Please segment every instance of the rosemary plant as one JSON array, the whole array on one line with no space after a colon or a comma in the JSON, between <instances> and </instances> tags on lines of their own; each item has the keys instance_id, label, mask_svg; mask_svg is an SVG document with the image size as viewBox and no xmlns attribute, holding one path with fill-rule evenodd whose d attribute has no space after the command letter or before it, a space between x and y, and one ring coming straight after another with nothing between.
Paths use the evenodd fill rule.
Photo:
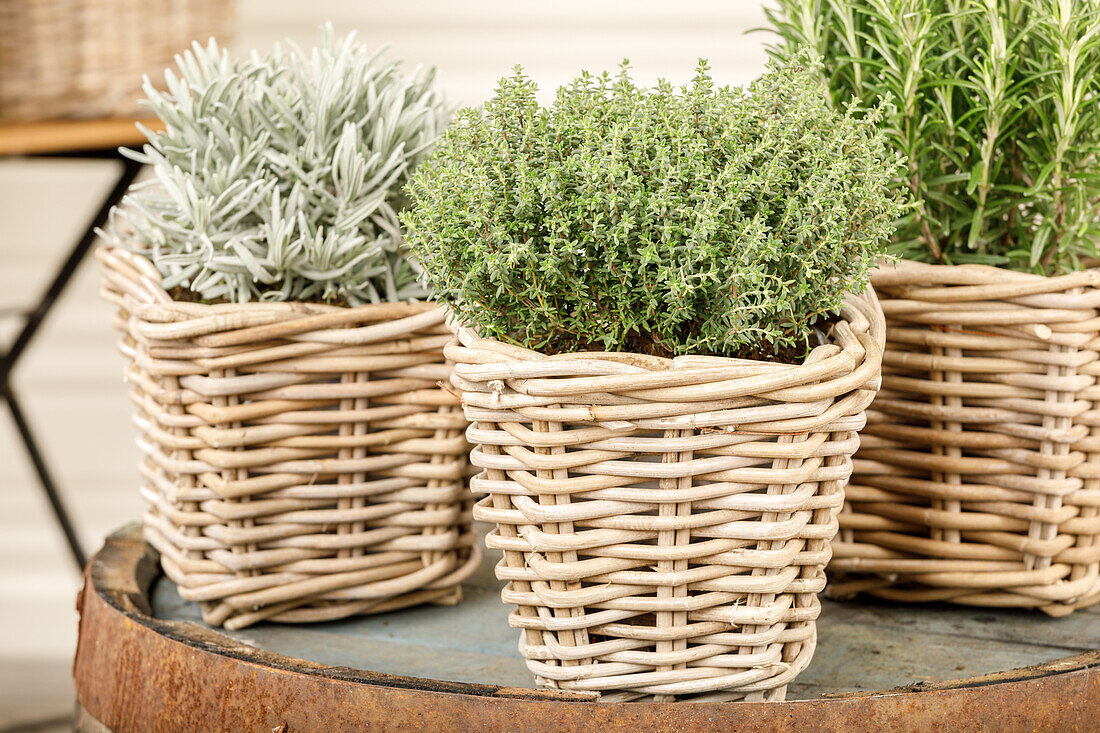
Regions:
<instances>
[{"instance_id":1,"label":"rosemary plant","mask_svg":"<svg viewBox=\"0 0 1100 733\"><path fill-rule=\"evenodd\" d=\"M234 60L213 41L176 58L180 76L166 72L167 93L160 92L146 80L147 105L167 125L164 133L143 129L149 141L135 158L153 167L157 178L134 187L116 212L107 236L123 246L133 235L161 272L165 289L186 288L204 300L324 300L353 304L424 297L418 270L408 258L396 213L403 203L402 188L412 167L427 154L451 114L434 85L434 69L403 76L399 62L385 60L348 36L338 42L326 25L320 47L308 54L292 44L267 55Z\"/></svg>"},{"instance_id":2,"label":"rosemary plant","mask_svg":"<svg viewBox=\"0 0 1100 733\"><path fill-rule=\"evenodd\" d=\"M901 162L875 127L880 111L831 110L820 87L820 68L807 55L786 67L775 67L748 88L716 88L703 61L692 83L680 90L663 81L650 90L635 85L625 63L618 76L582 74L545 109L536 102L536 86L518 66L483 109L465 109L409 183L412 206L401 215L410 245L431 278L435 294L482 334L543 351L625 350L667 355L694 353L789 359L807 346L815 324L839 310L844 292L864 289L868 271L900 212L899 200L889 190Z\"/></svg>"},{"instance_id":3,"label":"rosemary plant","mask_svg":"<svg viewBox=\"0 0 1100 733\"><path fill-rule=\"evenodd\" d=\"M1096 0L778 0L768 14L782 40L772 53L783 59L805 44L821 53L832 98L839 105L854 96L867 105L891 98L895 106L884 122L892 143L907 159L907 170L896 184L912 190L921 205L900 221L892 251L906 258L943 263L984 263L1051 275L1079 268L1083 258L1096 258L1100 231L1100 172L1097 159L1100 141L1100 3Z\"/></svg>"}]
</instances>

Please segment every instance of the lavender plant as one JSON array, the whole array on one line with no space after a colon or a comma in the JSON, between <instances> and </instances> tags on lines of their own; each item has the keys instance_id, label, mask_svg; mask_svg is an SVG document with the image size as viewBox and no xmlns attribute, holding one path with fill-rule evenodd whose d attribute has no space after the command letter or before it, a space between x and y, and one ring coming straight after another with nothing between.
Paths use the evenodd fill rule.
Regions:
<instances>
[{"instance_id":1,"label":"lavender plant","mask_svg":"<svg viewBox=\"0 0 1100 733\"><path fill-rule=\"evenodd\" d=\"M940 263L982 263L1050 274L1079 269L1084 259L1097 257L1100 234L1100 3L1095 0L779 0L768 12L781 41L772 51L777 58L787 58L805 44L817 49L824 59L824 71L834 102L840 104L854 96L867 105L891 97L896 105L884 121L893 147L907 158L907 168L896 184L912 191L921 204L899 223L892 251L906 258Z\"/></svg>"},{"instance_id":2,"label":"lavender plant","mask_svg":"<svg viewBox=\"0 0 1100 733\"><path fill-rule=\"evenodd\" d=\"M716 88L703 61L690 85L678 90L664 80L649 90L635 85L625 64L617 76L584 74L558 91L556 101L546 109L536 102L536 86L518 66L483 109L465 109L409 183L412 206L401 215L411 247L430 277L437 298L449 303L462 320L486 335L542 351L627 350L666 355L701 353L763 357L790 356L807 345L815 325L839 310L844 292L864 289L868 270L901 210L899 198L888 191L901 163L875 125L881 111L831 110L820 83L821 68L807 56L787 66L775 67L748 88Z\"/></svg>"},{"instance_id":3,"label":"lavender plant","mask_svg":"<svg viewBox=\"0 0 1100 733\"><path fill-rule=\"evenodd\" d=\"M425 297L416 266L409 260L396 213L404 204L402 188L411 170L427 154L451 114L434 83L434 70L402 74L400 62L386 60L349 37L337 41L328 25L324 27L320 47L307 54L292 43L267 55L236 60L212 41L177 58L179 76L167 71L167 93L158 92L146 79L147 106L166 124L164 132L144 131L149 141L135 158L153 167L156 179L132 188L105 236L124 246L132 235L161 272L165 289L183 287L204 300L324 300L354 304Z\"/></svg>"}]
</instances>

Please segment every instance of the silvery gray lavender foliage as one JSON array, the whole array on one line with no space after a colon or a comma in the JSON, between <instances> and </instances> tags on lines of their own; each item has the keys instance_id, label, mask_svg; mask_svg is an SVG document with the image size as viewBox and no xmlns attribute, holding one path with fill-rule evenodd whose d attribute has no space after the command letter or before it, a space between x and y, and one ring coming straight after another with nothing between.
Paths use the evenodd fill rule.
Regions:
<instances>
[{"instance_id":1,"label":"silvery gray lavender foliage","mask_svg":"<svg viewBox=\"0 0 1100 733\"><path fill-rule=\"evenodd\" d=\"M404 75L399 61L386 60L349 36L336 41L331 26L324 26L320 47L308 53L291 43L268 54L236 60L213 42L177 57L179 75L166 71L167 90L162 93L146 80L147 105L166 125L165 132L144 131L150 141L133 157L153 167L156 179L134 186L116 213L106 237L125 247L133 236L162 273L164 289L188 288L203 300L324 300L354 304L425 297L417 266L409 260L397 217L406 178L443 130L451 112L434 83L434 68Z\"/></svg>"}]
</instances>

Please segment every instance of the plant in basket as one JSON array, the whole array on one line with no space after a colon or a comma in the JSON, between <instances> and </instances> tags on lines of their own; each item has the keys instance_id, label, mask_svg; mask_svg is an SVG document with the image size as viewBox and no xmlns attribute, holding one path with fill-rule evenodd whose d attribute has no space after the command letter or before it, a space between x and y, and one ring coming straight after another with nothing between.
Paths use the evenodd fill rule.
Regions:
<instances>
[{"instance_id":1,"label":"plant in basket","mask_svg":"<svg viewBox=\"0 0 1100 733\"><path fill-rule=\"evenodd\" d=\"M908 159L894 186L912 193L920 203L897 223L890 250L905 259L871 276L889 323L883 386L868 419L831 568L848 582L830 584L840 594L862 590L899 601L945 600L972 605L1035 607L1057 616L1100 601L1100 386L1100 270L1091 269L1100 239L1100 104L1100 6L1077 0L852 1L782 0L770 15L782 40L774 54L785 58L806 43L821 53L832 98L840 102L857 96L865 105L892 98L883 123L893 147Z\"/></svg>"},{"instance_id":2,"label":"plant in basket","mask_svg":"<svg viewBox=\"0 0 1100 733\"><path fill-rule=\"evenodd\" d=\"M212 43L178 58L180 76L168 73L166 94L147 84L148 105L165 123L138 155L157 175L129 192L106 234L110 245L100 249L106 297L117 305L142 458L145 534L183 598L200 602L206 622L235 629L265 619L289 622L323 620L426 603L457 603L461 598L460 583L479 561L464 484L468 448L458 401L439 385L451 371L442 349L452 338L442 308L426 302L397 220L405 181L436 140L451 114L428 72L405 73L400 66L325 28L321 46L308 54L296 47L238 61Z\"/></svg>"},{"instance_id":3,"label":"plant in basket","mask_svg":"<svg viewBox=\"0 0 1100 733\"><path fill-rule=\"evenodd\" d=\"M401 215L409 242L441 300L451 308L459 343L446 347L468 420L478 517L496 525L486 543L504 552L497 569L528 666L541 685L601 693L604 700L778 699L812 656L822 575L865 409L878 386L883 319L865 277L903 204L889 189L899 161L873 123L879 112L829 110L818 80L821 69L807 56L742 88L716 88L703 62L689 86L638 87L625 65L617 75L581 75L544 108L536 101L536 85L518 69L482 109L465 109L409 183L412 205Z\"/></svg>"}]
</instances>

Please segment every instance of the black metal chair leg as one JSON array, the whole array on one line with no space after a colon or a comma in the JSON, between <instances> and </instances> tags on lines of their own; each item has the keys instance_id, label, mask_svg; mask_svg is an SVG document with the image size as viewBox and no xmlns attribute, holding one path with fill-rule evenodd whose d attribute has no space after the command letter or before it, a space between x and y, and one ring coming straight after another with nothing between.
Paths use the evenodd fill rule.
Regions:
<instances>
[{"instance_id":1,"label":"black metal chair leg","mask_svg":"<svg viewBox=\"0 0 1100 733\"><path fill-rule=\"evenodd\" d=\"M119 203L142 168L142 164L129 159L122 158L123 167L115 185L104 200L100 208L77 243L73 248L34 310L28 314L26 324L0 363L0 372L5 380L9 379L16 363L37 332L39 327L69 283L84 258L96 239L95 229L104 227L113 207Z\"/></svg>"},{"instance_id":2,"label":"black metal chair leg","mask_svg":"<svg viewBox=\"0 0 1100 733\"><path fill-rule=\"evenodd\" d=\"M95 230L104 226L113 207L119 203L142 168L141 164L120 156L122 167L119 177L80 239L72 249L35 308L28 313L26 323L8 351L0 357L0 395L8 405L22 440L57 520L64 533L73 557L81 572L86 564L86 557L52 477L27 422L14 392L11 379L16 363L33 339L43 321L67 286L96 239Z\"/></svg>"},{"instance_id":3,"label":"black metal chair leg","mask_svg":"<svg viewBox=\"0 0 1100 733\"><path fill-rule=\"evenodd\" d=\"M56 519L64 534L73 558L79 569L83 570L87 559L67 512L61 500L55 484L18 402L9 385L5 383L0 389L7 404L27 452L35 469L44 492L50 504Z\"/></svg>"}]
</instances>

